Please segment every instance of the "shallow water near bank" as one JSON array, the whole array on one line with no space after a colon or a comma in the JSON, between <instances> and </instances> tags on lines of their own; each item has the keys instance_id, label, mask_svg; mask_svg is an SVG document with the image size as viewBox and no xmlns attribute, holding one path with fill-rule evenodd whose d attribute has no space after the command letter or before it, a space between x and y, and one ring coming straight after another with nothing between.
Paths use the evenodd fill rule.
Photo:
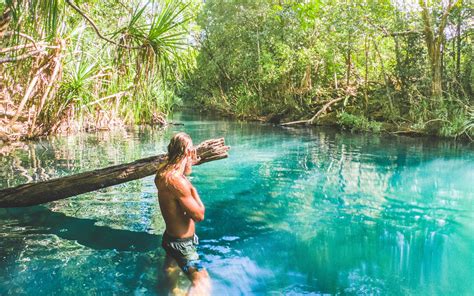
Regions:
<instances>
[{"instance_id":1,"label":"shallow water near bank","mask_svg":"<svg viewBox=\"0 0 474 296\"><path fill-rule=\"evenodd\" d=\"M28 182L66 175L130 161L163 152L173 132L184 130L190 134L196 143L206 139L224 136L231 147L230 158L195 167L191 177L207 208L206 219L196 227L200 240L199 252L212 278L214 295L382 294L465 295L474 293L474 221L474 149L467 144L429 139L357 134L352 134L324 128L304 129L281 128L263 124L235 122L196 115L176 114L173 120L186 124L163 130L147 128L124 132L108 132L51 138L13 147L0 147L5 155L0 158L0 187L4 188ZM80 295L105 294L164 295L162 269L164 253L160 246L164 225L157 202L153 176L42 206L20 209L0 209L0 295ZM188 281L183 276L179 284L185 289Z\"/></svg>"}]
</instances>

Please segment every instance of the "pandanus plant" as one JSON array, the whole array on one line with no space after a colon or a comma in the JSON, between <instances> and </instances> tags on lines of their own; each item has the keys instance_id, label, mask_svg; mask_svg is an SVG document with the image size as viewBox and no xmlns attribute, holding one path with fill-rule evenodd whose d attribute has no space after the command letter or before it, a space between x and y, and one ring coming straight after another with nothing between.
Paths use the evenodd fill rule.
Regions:
<instances>
[{"instance_id":1,"label":"pandanus plant","mask_svg":"<svg viewBox=\"0 0 474 296\"><path fill-rule=\"evenodd\" d=\"M2 51L0 51L0 67L6 78L16 83L21 91L5 90L10 92L13 102L24 107L17 109L17 120L27 110L35 110L35 120L54 120L54 116L63 116L62 112L72 103L81 110L83 106L95 105L100 108L108 108L108 104L101 98L113 98L115 92L126 98L120 101L127 108L147 107L144 111L132 110L140 115L132 117L146 119L154 112L149 107L160 109L159 101L149 94L156 94L157 83L165 94L175 86L182 74L187 70L186 55L187 41L188 5L176 0L150 1L146 3L139 1L84 1L76 2L72 0L6 0L5 4L0 4L0 11L3 15L0 21ZM102 80L103 91L93 91L94 84L90 80L101 76L107 76ZM77 35L78 28L88 28L85 34ZM142 101L131 104L126 101ZM107 71L110 75L100 75ZM39 77L34 82L31 77Z\"/></svg>"}]
</instances>

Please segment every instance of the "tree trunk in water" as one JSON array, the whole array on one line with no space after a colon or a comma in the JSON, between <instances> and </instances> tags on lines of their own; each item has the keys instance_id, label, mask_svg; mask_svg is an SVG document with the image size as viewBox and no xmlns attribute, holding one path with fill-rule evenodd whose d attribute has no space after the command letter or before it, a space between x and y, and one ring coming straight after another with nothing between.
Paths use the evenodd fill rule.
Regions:
<instances>
[{"instance_id":1,"label":"tree trunk in water","mask_svg":"<svg viewBox=\"0 0 474 296\"><path fill-rule=\"evenodd\" d=\"M155 174L160 165L164 164L167 158L166 153L161 155L145 158L129 163L105 168L69 176L36 183L25 184L15 187L0 190L0 207L23 207L36 205L69 197L111 186L134 180ZM228 154L229 147L224 145L224 138L207 140L203 142L196 147L199 160L196 165L215 160L226 158Z\"/></svg>"}]
</instances>

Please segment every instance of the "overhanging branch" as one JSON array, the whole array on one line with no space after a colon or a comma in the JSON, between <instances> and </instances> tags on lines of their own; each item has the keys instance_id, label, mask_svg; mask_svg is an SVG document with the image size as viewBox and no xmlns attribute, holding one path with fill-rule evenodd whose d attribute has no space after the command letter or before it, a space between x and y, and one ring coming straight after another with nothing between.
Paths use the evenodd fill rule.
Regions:
<instances>
[{"instance_id":1,"label":"overhanging branch","mask_svg":"<svg viewBox=\"0 0 474 296\"><path fill-rule=\"evenodd\" d=\"M141 46L129 46L121 44L117 42L102 35L98 28L92 19L87 16L81 9L72 2L69 0L65 0L68 5L70 6L77 12L85 19L87 20L94 30L98 37L102 39L119 47L129 49L140 49L143 47Z\"/></svg>"}]
</instances>

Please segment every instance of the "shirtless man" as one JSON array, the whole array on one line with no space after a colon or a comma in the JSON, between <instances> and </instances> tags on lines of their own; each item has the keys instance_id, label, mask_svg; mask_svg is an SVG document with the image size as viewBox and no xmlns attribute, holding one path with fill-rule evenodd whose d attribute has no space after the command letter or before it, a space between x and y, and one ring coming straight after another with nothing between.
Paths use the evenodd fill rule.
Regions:
<instances>
[{"instance_id":1,"label":"shirtless man","mask_svg":"<svg viewBox=\"0 0 474 296\"><path fill-rule=\"evenodd\" d=\"M210 281L208 273L202 266L196 250L198 239L195 233L195 222L201 222L204 218L205 208L196 190L185 176L192 172L192 165L198 161L197 156L190 137L182 132L175 135L171 140L168 146L168 162L156 173L155 182L158 192L158 196L161 212L166 224L166 228L162 240L162 246L166 252L166 256L164 268L168 278L171 292L178 294L180 290L176 287L179 271L178 266L185 273L192 283L188 295L208 295L210 288Z\"/></svg>"}]
</instances>

